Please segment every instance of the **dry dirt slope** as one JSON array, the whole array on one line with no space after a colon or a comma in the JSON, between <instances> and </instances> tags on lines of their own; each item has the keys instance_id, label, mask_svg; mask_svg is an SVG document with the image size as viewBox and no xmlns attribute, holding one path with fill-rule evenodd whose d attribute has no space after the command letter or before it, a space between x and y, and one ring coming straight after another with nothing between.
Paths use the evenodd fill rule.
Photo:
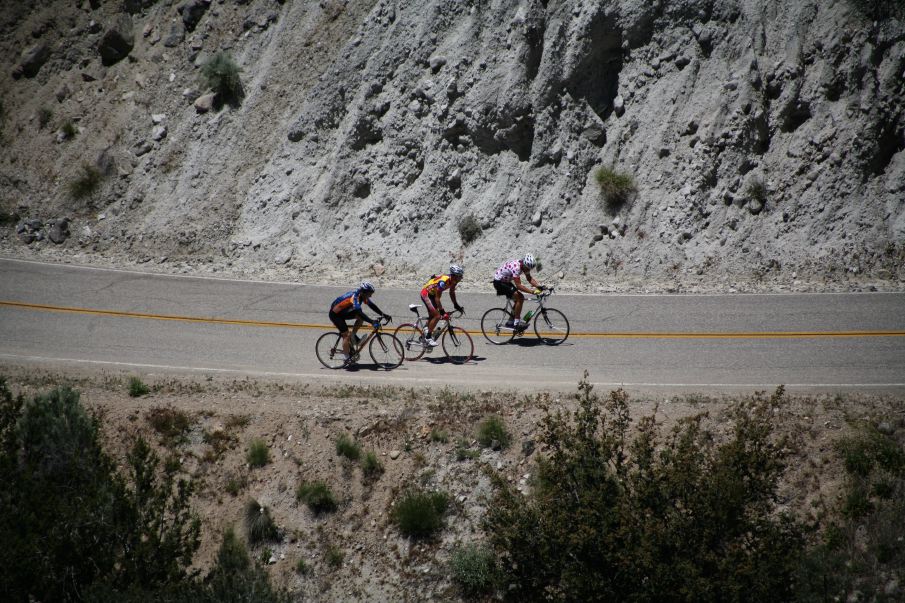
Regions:
<instances>
[{"instance_id":1,"label":"dry dirt slope","mask_svg":"<svg viewBox=\"0 0 905 603\"><path fill-rule=\"evenodd\" d=\"M134 438L140 435L152 442L162 458L177 459L185 475L195 478L200 488L193 504L203 518L203 543L195 562L204 569L214 557L222 530L233 525L244 538L243 515L250 498L266 505L284 536L278 541L253 547L253 555L266 560L274 581L292 592L296 600L333 601L461 600L461 593L451 577L448 559L457 546L483 540L481 522L492 490L485 469L498 471L520 490L528 493L539 453L537 422L544 408L572 409L572 396L526 395L506 392L408 389L346 386L332 387L266 381L150 376L145 378L153 391L145 397L128 397L128 375L87 376L77 372L49 374L8 366L4 370L14 390L30 396L65 383L81 391L82 404L101 416L106 446L122 463ZM781 506L812 522L835 508L842 483L841 463L833 443L862 422L886 423L900 435L903 425L902 400L853 396L790 397L774 410L780 434L791 436L796 449L780 491ZM388 516L401 491L412 486L448 492L452 504L437 538L416 542L402 536ZM629 399L633 419L654 414L664 431L691 414L710 413L706 423L719 437L732 431L726 414L731 400L692 396L657 399L641 396ZM374 479L365 479L360 466L336 455L336 440L342 435L355 439L365 451L375 451L386 471ZM340 504L336 512L317 516L295 498L299 483L324 480ZM501 417L513 440L504 450L483 449L475 439L479 423L490 414ZM247 466L246 451L255 438L265 441L272 460L260 469ZM327 562L331 548L344 555L339 568ZM309 567L306 575L295 572L299 558ZM179 426L178 416L187 419L185 429Z\"/></svg>"},{"instance_id":2,"label":"dry dirt slope","mask_svg":"<svg viewBox=\"0 0 905 603\"><path fill-rule=\"evenodd\" d=\"M2 1L3 156L0 160L0 200L3 211L41 220L72 217L66 248L135 262L161 258L256 273L272 267L313 281L366 272L378 262L398 279L434 271L454 257L476 272L487 272L504 257L527 249L544 258L549 271L572 282L696 284L710 288L801 282L802 286L833 287L863 278L887 288L901 288L905 232L905 29L898 3L747 0L469 1L159 1L22 3ZM201 114L191 104L201 89L198 66L223 49L240 63L246 94L242 106ZM634 175L639 194L622 208L602 206L593 171L611 165ZM87 201L73 201L66 189L86 161L108 172L99 192ZM105 66L98 48L110 46L117 33L134 44L126 57ZM472 213L484 230L473 243L464 246L456 225ZM3 230L5 250L27 254L10 225ZM58 130L70 120L78 129L74 138L60 141Z\"/></svg>"}]
</instances>

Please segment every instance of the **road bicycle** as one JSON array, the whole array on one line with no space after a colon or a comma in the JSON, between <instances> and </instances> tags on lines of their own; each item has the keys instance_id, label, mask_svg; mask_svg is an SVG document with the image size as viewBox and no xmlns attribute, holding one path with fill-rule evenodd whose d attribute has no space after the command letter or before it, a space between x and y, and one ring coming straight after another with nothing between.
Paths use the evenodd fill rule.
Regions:
<instances>
[{"instance_id":1,"label":"road bicycle","mask_svg":"<svg viewBox=\"0 0 905 603\"><path fill-rule=\"evenodd\" d=\"M558 310L546 307L546 299L554 293L554 289L550 288L533 297L525 300L527 302L536 302L536 308L525 313L524 320L524 326L517 328L506 326L507 322L514 320L512 312L513 306L513 300L509 299L505 308L493 308L485 312L481 320L482 333L488 341L496 345L504 344L523 334L532 322L535 335L546 345L558 345L566 341L570 332L570 328L568 320L564 314Z\"/></svg>"},{"instance_id":2,"label":"road bicycle","mask_svg":"<svg viewBox=\"0 0 905 603\"><path fill-rule=\"evenodd\" d=\"M442 350L452 363L461 364L468 362L473 357L474 349L472 338L465 329L453 325L451 321L453 316L460 317L464 315L464 311L456 311L451 314L444 314L437 324L433 335L434 341L439 340ZM425 340L423 334L424 329L427 325L427 317L420 317L419 304L410 304L409 309L417 315L416 323L406 323L401 325L396 329L395 334L402 343L406 360L418 360L426 353L430 353L433 349Z\"/></svg>"},{"instance_id":3,"label":"road bicycle","mask_svg":"<svg viewBox=\"0 0 905 603\"><path fill-rule=\"evenodd\" d=\"M381 327L386 325L390 322L390 318L382 318L376 327L361 340L350 333L350 360L343 359L342 337L340 333L335 331L328 332L320 336L316 343L316 354L320 362L326 367L332 369L338 369L351 366L358 362L361 353L367 345L369 353L377 368L385 370L390 370L398 367L404 360L403 344L393 333L383 332Z\"/></svg>"}]
</instances>

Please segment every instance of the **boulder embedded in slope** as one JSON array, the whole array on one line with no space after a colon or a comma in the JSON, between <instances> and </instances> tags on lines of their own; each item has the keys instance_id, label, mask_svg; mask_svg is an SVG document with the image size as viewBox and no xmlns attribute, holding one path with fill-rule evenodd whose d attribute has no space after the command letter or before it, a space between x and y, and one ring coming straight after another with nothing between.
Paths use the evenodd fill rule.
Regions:
<instances>
[{"instance_id":1,"label":"boulder embedded in slope","mask_svg":"<svg viewBox=\"0 0 905 603\"><path fill-rule=\"evenodd\" d=\"M189 0L181 4L177 9L182 17L183 22L187 31L193 31L210 6L210 0Z\"/></svg>"},{"instance_id":2,"label":"boulder embedded in slope","mask_svg":"<svg viewBox=\"0 0 905 603\"><path fill-rule=\"evenodd\" d=\"M114 22L107 30L98 44L98 50L100 54L103 65L108 66L112 65L122 60L130 53L134 46L134 37L132 20L130 15L126 14L121 14L116 18Z\"/></svg>"},{"instance_id":3,"label":"boulder embedded in slope","mask_svg":"<svg viewBox=\"0 0 905 603\"><path fill-rule=\"evenodd\" d=\"M21 54L21 61L14 71L13 76L17 78L23 76L30 78L35 76L50 56L50 49L46 43L41 42L25 49Z\"/></svg>"}]
</instances>

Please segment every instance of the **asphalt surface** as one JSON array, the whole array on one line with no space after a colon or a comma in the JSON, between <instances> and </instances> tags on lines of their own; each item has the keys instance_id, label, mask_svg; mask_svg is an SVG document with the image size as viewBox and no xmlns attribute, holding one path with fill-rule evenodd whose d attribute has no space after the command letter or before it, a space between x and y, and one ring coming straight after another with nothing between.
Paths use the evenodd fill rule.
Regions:
<instances>
[{"instance_id":1,"label":"asphalt surface","mask_svg":"<svg viewBox=\"0 0 905 603\"><path fill-rule=\"evenodd\" d=\"M724 393L772 388L782 383L792 390L905 393L905 293L721 295L552 295L547 304L567 315L573 332L562 346L541 345L533 334L502 346L490 345L480 333L480 318L486 309L502 305L487 283L487 294L463 290L458 296L468 315L456 323L472 332L476 357L466 365L452 365L438 349L423 360L407 363L392 371L378 371L366 357L355 370L325 370L314 354L315 339L328 329L327 310L332 300L348 288L163 275L0 259L0 365L53 367L78 366L90 371L124 370L143 374L190 373L243 375L305 381L396 384L418 386L573 390L585 369L598 386L657 391ZM399 324L414 317L406 306L419 301L414 290L379 289L373 300Z\"/></svg>"}]
</instances>

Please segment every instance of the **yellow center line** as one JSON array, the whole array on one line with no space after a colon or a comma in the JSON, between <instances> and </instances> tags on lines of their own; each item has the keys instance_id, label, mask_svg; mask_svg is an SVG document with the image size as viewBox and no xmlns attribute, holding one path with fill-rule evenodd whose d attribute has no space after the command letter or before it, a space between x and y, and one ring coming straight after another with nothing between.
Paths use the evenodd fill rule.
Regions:
<instances>
[{"instance_id":1,"label":"yellow center line","mask_svg":"<svg viewBox=\"0 0 905 603\"><path fill-rule=\"evenodd\" d=\"M715 332L705 333L683 332L602 332L570 333L570 338L631 339L781 339L876 337L905 337L905 331L883 330L861 330L859 331L783 331L761 332ZM271 327L305 329L333 329L333 324L298 323L171 315L60 306L7 301L0 300L0 306L40 311L131 318L199 323L260 327ZM541 331L541 336L557 337L557 333ZM482 335L480 330L467 330L470 335Z\"/></svg>"}]
</instances>

